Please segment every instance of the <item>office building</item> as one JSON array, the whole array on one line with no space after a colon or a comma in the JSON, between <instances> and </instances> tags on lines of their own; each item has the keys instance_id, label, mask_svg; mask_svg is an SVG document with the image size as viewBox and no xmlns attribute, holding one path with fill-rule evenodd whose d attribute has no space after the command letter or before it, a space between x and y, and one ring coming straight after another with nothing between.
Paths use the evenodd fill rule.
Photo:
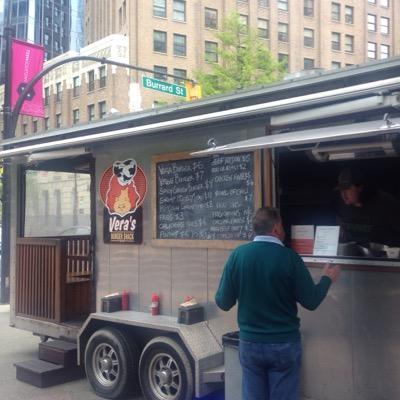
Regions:
<instances>
[{"instance_id":1,"label":"office building","mask_svg":"<svg viewBox=\"0 0 400 400\"><path fill-rule=\"evenodd\" d=\"M106 35L117 33L130 36L130 63L157 71L155 77L164 78L166 73L182 76L193 77L194 71L206 67L209 62L219 62L217 50L220 44L215 34L221 29L224 17L235 11L240 14L241 22L257 30L259 36L275 58L287 63L288 72L293 73L304 70L341 68L377 59L382 59L399 54L398 28L400 0L203 0L193 1L177 0L101 0L85 2L85 43L91 43ZM143 107L147 108L153 103L168 98L147 90L143 95ZM134 77L139 83L143 74L135 72Z\"/></svg>"}]
</instances>

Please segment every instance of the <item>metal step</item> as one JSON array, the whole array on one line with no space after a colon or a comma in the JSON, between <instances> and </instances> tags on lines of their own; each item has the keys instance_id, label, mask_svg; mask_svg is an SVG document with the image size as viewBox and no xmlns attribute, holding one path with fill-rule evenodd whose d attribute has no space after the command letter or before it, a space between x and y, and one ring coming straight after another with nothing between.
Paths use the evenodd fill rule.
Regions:
<instances>
[{"instance_id":1,"label":"metal step","mask_svg":"<svg viewBox=\"0 0 400 400\"><path fill-rule=\"evenodd\" d=\"M205 383L211 383L224 382L225 376L225 366L222 364L218 366L204 371L203 370L202 377L202 382Z\"/></svg>"},{"instance_id":2,"label":"metal step","mask_svg":"<svg viewBox=\"0 0 400 400\"><path fill-rule=\"evenodd\" d=\"M77 347L75 343L68 342L60 340L53 340L45 342L39 344L39 359L45 361L52 363L61 365L65 367L72 367L77 365Z\"/></svg>"},{"instance_id":3,"label":"metal step","mask_svg":"<svg viewBox=\"0 0 400 400\"><path fill-rule=\"evenodd\" d=\"M41 360L31 360L29 361L15 363L16 369L16 375L17 379L24 382L38 387L43 388L67 382L74 380L83 378L85 376L83 367L66 367Z\"/></svg>"}]
</instances>

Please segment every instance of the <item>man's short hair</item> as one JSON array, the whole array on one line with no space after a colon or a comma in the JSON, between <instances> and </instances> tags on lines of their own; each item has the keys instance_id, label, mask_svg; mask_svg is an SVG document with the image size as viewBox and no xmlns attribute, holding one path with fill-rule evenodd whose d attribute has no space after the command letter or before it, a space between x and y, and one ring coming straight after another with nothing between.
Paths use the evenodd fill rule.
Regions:
<instances>
[{"instance_id":1,"label":"man's short hair","mask_svg":"<svg viewBox=\"0 0 400 400\"><path fill-rule=\"evenodd\" d=\"M280 212L278 208L270 207L264 207L258 209L255 214L253 218L253 230L256 235L263 235L270 234L275 224L281 222Z\"/></svg>"}]
</instances>

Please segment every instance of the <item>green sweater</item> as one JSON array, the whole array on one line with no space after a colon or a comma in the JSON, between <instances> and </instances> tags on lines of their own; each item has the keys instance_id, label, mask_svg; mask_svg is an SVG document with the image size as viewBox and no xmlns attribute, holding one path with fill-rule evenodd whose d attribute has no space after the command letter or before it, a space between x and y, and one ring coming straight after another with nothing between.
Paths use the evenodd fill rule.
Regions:
<instances>
[{"instance_id":1,"label":"green sweater","mask_svg":"<svg viewBox=\"0 0 400 400\"><path fill-rule=\"evenodd\" d=\"M217 305L223 310L228 311L238 302L238 321L241 339L252 342L273 343L294 342L300 339L299 327L301 321L297 316L297 302L307 309L312 310L316 309L325 297L331 284L331 279L324 275L316 285L299 255L292 250L275 243L260 241L256 241L240 246L232 252L226 263L215 298Z\"/></svg>"}]
</instances>

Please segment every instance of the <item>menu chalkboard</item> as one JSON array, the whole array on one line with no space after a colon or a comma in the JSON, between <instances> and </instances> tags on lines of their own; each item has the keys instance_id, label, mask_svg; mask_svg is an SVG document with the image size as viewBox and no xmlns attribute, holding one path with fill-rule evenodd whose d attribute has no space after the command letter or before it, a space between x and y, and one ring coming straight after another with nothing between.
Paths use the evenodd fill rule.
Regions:
<instances>
[{"instance_id":1,"label":"menu chalkboard","mask_svg":"<svg viewBox=\"0 0 400 400\"><path fill-rule=\"evenodd\" d=\"M252 236L252 228L251 224L252 216L259 201L258 158L254 152L236 154L216 155L198 158L191 158L186 154L179 157L175 154L175 159L168 159L164 156L154 158L153 169L153 176L155 199L155 239L192 240L204 240L243 241L250 240Z\"/></svg>"}]
</instances>

